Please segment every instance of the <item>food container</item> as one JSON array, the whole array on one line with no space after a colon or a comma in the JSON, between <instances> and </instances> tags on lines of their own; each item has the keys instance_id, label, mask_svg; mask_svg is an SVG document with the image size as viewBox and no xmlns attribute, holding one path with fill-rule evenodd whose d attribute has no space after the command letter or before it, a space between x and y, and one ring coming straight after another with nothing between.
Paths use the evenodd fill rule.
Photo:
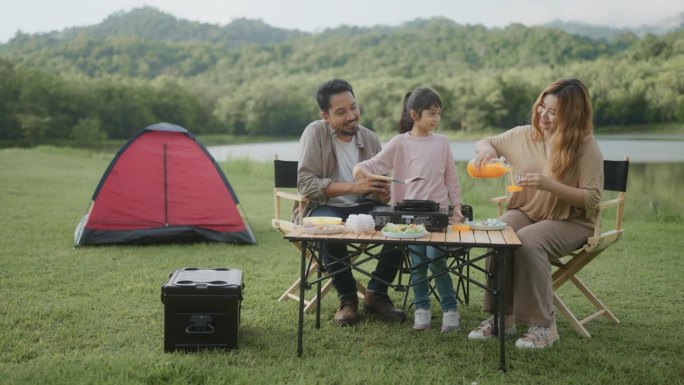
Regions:
<instances>
[{"instance_id":1,"label":"food container","mask_svg":"<svg viewBox=\"0 0 684 385\"><path fill-rule=\"evenodd\" d=\"M364 234L373 233L375 230L375 221L372 215L365 214L352 214L348 217L345 225L348 230L358 234Z\"/></svg>"}]
</instances>

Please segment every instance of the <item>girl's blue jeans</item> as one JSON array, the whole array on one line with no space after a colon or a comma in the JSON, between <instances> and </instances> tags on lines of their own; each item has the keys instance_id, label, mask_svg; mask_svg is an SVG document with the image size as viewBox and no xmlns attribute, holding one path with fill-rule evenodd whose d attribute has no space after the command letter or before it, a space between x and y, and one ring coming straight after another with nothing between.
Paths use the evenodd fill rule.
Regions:
<instances>
[{"instance_id":1,"label":"girl's blue jeans","mask_svg":"<svg viewBox=\"0 0 684 385\"><path fill-rule=\"evenodd\" d=\"M430 289L429 282L426 278L428 265L433 275L438 273L447 271L446 258L440 258L444 253L433 247L429 246L409 245L412 268L411 277L411 283L419 282L413 286L414 296L414 304L416 309L430 309ZM433 278L440 301L440 306L443 312L457 308L457 301L450 274L448 272ZM427 264L425 257L429 258L432 262Z\"/></svg>"}]
</instances>

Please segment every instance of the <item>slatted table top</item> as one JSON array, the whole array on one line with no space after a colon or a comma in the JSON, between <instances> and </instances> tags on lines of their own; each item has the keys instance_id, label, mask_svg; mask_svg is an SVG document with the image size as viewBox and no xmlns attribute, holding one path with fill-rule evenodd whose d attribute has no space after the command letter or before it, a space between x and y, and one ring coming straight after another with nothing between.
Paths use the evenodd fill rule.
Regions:
<instances>
[{"instance_id":1,"label":"slatted table top","mask_svg":"<svg viewBox=\"0 0 684 385\"><path fill-rule=\"evenodd\" d=\"M360 234L347 230L338 233L330 234L313 234L297 229L285 234L284 238L293 241L316 241L323 240L333 242L360 243L399 243L422 244L442 244L449 246L492 247L519 247L521 244L520 240L510 226L502 230L473 230L463 231L427 232L423 237L417 238L394 238L385 236L381 230Z\"/></svg>"}]
</instances>

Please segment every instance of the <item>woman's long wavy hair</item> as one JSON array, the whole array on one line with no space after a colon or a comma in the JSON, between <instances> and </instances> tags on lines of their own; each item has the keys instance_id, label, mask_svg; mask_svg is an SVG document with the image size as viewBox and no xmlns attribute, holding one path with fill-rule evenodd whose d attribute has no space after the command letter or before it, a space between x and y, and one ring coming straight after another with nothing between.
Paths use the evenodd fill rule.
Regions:
<instances>
[{"instance_id":1,"label":"woman's long wavy hair","mask_svg":"<svg viewBox=\"0 0 684 385\"><path fill-rule=\"evenodd\" d=\"M430 88L424 87L417 87L414 91L406 93L404 99L402 114L397 126L398 132L403 133L411 131L413 127L414 122L410 115L410 111L415 111L419 117L423 111L436 107L442 108L442 102L438 93Z\"/></svg>"},{"instance_id":2,"label":"woman's long wavy hair","mask_svg":"<svg viewBox=\"0 0 684 385\"><path fill-rule=\"evenodd\" d=\"M559 79L548 86L539 96L533 106L531 123L534 129L533 140L543 140L545 134L539 125L540 117L538 110L545 96L551 94L558 98L556 116L557 126L551 137L552 143L552 148L550 156L550 175L557 180L570 179L575 172L570 168L576 163L583 140L593 134L592 111L592 106L589 94L584 84L578 79L572 78L568 79Z\"/></svg>"}]
</instances>

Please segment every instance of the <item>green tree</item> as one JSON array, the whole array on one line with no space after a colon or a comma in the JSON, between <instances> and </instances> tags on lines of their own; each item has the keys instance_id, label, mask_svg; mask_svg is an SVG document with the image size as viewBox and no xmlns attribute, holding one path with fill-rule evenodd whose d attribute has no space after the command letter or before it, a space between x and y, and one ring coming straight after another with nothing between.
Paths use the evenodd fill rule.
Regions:
<instances>
[{"instance_id":1,"label":"green tree","mask_svg":"<svg viewBox=\"0 0 684 385\"><path fill-rule=\"evenodd\" d=\"M46 132L50 131L50 126L52 122L52 118L47 116L41 116L30 114L21 114L18 116L20 123L20 127L24 137L32 146L39 144L45 139Z\"/></svg>"},{"instance_id":2,"label":"green tree","mask_svg":"<svg viewBox=\"0 0 684 385\"><path fill-rule=\"evenodd\" d=\"M90 145L99 143L107 139L107 134L102 129L100 119L97 117L89 117L80 119L74 126L71 131L70 138L78 145Z\"/></svg>"},{"instance_id":3,"label":"green tree","mask_svg":"<svg viewBox=\"0 0 684 385\"><path fill-rule=\"evenodd\" d=\"M6 60L0 59L0 140L16 140L21 138L21 133L19 129L19 123L16 114L19 85L17 79L13 64Z\"/></svg>"}]
</instances>

